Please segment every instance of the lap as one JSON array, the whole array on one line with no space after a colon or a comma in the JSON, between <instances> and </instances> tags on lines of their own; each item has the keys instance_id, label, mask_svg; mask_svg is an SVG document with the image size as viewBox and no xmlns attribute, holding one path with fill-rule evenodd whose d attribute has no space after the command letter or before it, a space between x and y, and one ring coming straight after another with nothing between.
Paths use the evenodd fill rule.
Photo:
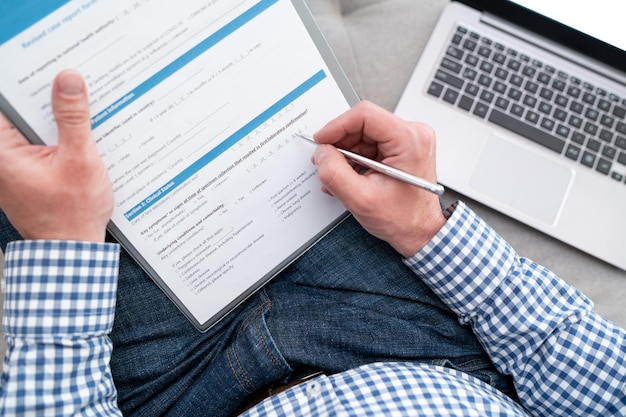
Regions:
<instances>
[{"instance_id":1,"label":"lap","mask_svg":"<svg viewBox=\"0 0 626 417\"><path fill-rule=\"evenodd\" d=\"M174 415L183 415L189 410L206 409L209 415L217 415L233 409L258 388L273 381L288 377L293 368L305 366L336 372L366 363L383 360L409 360L456 365L466 362L482 364L473 368L494 370L487 357L469 328L460 326L455 316L403 263L400 256L389 246L368 234L352 218L348 218L259 292L222 321L205 333L196 330L126 252L122 251L116 317L111 337L114 345L111 366L119 396L119 404L126 415L158 415L168 410ZM3 216L0 220L1 244L19 238Z\"/></svg>"}]
</instances>

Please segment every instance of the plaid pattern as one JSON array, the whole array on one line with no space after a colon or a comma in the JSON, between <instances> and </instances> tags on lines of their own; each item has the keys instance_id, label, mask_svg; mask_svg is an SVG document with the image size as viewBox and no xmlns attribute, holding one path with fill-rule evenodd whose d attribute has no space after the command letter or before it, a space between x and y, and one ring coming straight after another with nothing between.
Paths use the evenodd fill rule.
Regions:
<instances>
[{"instance_id":1,"label":"plaid pattern","mask_svg":"<svg viewBox=\"0 0 626 417\"><path fill-rule=\"evenodd\" d=\"M519 417L528 415L520 406L490 386L464 373L447 368L410 363L375 363L328 377L320 377L297 386L289 390L269 398L243 415L248 417L283 416L414 416L430 416L434 417L451 416L484 416Z\"/></svg>"},{"instance_id":2,"label":"plaid pattern","mask_svg":"<svg viewBox=\"0 0 626 417\"><path fill-rule=\"evenodd\" d=\"M592 304L586 297L544 268L518 256L504 240L461 202L446 212L448 223L429 245L406 262L459 316L461 323L470 323L498 368L515 376L520 398L528 412L485 383L453 369L406 363L372 364L328 377L319 377L271 397L245 413L246 416L314 416L321 415L360 416L400 415L439 416L626 416L626 334L622 329L592 312ZM7 297L4 323L9 344L9 354L0 388L0 411L5 415L19 414L38 407L39 415L71 415L85 405L84 415L117 415L115 392L107 365L110 354L110 343L106 335L112 325L119 249L114 245L53 242L19 242L9 245L6 255Z\"/></svg>"},{"instance_id":3,"label":"plaid pattern","mask_svg":"<svg viewBox=\"0 0 626 417\"><path fill-rule=\"evenodd\" d=\"M119 247L113 244L49 241L20 241L10 243L5 253L6 290L3 322L7 349L0 388L0 415L26 415L49 416L72 415L121 415L117 409L116 393L108 366L112 346L107 335L112 326L115 308L118 269Z\"/></svg>"},{"instance_id":4,"label":"plaid pattern","mask_svg":"<svg viewBox=\"0 0 626 417\"><path fill-rule=\"evenodd\" d=\"M427 247L406 262L459 316L461 323L470 323L501 372L514 374L520 397L527 411L479 380L451 369L424 365L396 363L373 364L329 377L320 377L272 397L247 412L245 416L382 416L591 416L626 416L626 344L623 330L592 312L592 303L579 292L540 266L518 256L512 248L487 225L461 202L446 211L447 224Z\"/></svg>"},{"instance_id":5,"label":"plaid pattern","mask_svg":"<svg viewBox=\"0 0 626 417\"><path fill-rule=\"evenodd\" d=\"M459 316L461 323L470 323L498 369L514 376L520 399L533 415L558 416L626 416L626 335L623 329L592 312L593 305L584 295L543 267L518 256L511 247L480 218L462 203L458 203L445 226L424 250L406 262Z\"/></svg>"}]
</instances>

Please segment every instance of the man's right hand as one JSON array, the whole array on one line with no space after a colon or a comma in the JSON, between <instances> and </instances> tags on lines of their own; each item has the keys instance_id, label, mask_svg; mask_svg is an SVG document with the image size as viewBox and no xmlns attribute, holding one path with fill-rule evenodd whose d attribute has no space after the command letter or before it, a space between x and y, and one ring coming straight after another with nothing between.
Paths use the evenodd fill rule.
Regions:
<instances>
[{"instance_id":1,"label":"man's right hand","mask_svg":"<svg viewBox=\"0 0 626 417\"><path fill-rule=\"evenodd\" d=\"M58 129L58 146L31 145L0 113L0 205L10 221L24 239L104 241L105 229L113 210L113 193L107 171L92 138L87 91L82 77L74 71L68 70L60 73L56 78L52 88L52 106Z\"/></svg>"},{"instance_id":2,"label":"man's right hand","mask_svg":"<svg viewBox=\"0 0 626 417\"><path fill-rule=\"evenodd\" d=\"M410 257L423 247L440 229L445 223L438 197L431 193L371 170L360 176L339 152L332 147L321 145L316 150L313 156L324 190L339 199L369 233L388 242L403 256ZM330 122L314 135L319 144L330 144L371 158L436 183L435 154L435 133L429 125L402 120L391 113L369 102L362 102Z\"/></svg>"}]
</instances>

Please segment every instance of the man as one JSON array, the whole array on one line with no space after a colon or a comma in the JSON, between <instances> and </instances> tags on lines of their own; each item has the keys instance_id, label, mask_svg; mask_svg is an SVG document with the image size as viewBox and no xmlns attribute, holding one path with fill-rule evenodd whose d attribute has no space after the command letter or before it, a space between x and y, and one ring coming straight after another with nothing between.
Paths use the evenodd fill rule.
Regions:
<instances>
[{"instance_id":1,"label":"man","mask_svg":"<svg viewBox=\"0 0 626 417\"><path fill-rule=\"evenodd\" d=\"M626 413L626 375L624 331L593 313L589 300L545 269L519 256L464 204L458 203L442 213L436 196L372 171L359 176L333 147L320 145L313 156L324 191L337 197L354 215L325 238L265 288L205 335L195 331L122 251L115 322L111 336L115 350L110 364L120 407L128 415L231 415L244 407L268 385L293 380L298 371L314 369L325 373L267 398L247 411L251 415L370 414L479 415L622 415ZM111 324L118 245L101 243L112 204L111 188L90 136L86 92L78 74L64 71L53 87L53 107L59 128L59 145L55 148L31 147L4 120L0 126L0 206L25 240L7 247L7 333L10 347L3 388L3 411L10 413L36 404L45 407L48 401L63 404L51 409L52 416L91 408L103 415L116 414L116 399L107 365L110 346L106 333ZM316 134L316 141L349 149L436 181L434 132L425 125L405 122L367 102L334 120ZM38 294L45 282L74 284L52 286L66 301L46 304L48 294ZM31 312L19 301L28 296L42 304L42 310ZM48 375L41 368L47 357L48 366L61 363L59 374ZM503 393L513 394L507 374L514 378L521 405ZM19 237L3 222L2 239L13 240ZM32 354L28 346L50 350ZM35 241L31 239L59 239L63 242Z\"/></svg>"}]
</instances>

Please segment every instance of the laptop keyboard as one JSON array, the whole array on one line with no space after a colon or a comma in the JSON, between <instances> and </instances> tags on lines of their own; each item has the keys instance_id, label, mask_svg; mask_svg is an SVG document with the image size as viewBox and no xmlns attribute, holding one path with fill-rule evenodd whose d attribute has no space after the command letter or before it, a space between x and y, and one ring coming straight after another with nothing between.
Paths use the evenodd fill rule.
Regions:
<instances>
[{"instance_id":1,"label":"laptop keyboard","mask_svg":"<svg viewBox=\"0 0 626 417\"><path fill-rule=\"evenodd\" d=\"M519 51L460 26L456 30L428 89L428 93L477 117L482 118L509 130L619 182L626 183L626 99Z\"/></svg>"}]
</instances>

